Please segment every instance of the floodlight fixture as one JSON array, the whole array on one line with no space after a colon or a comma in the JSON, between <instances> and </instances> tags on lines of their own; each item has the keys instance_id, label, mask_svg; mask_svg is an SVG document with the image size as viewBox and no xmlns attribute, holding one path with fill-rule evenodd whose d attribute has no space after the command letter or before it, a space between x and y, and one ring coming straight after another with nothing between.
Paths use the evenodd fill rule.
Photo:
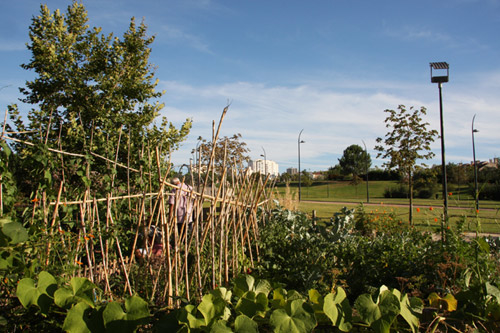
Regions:
<instances>
[{"instance_id":1,"label":"floodlight fixture","mask_svg":"<svg viewBox=\"0 0 500 333\"><path fill-rule=\"evenodd\" d=\"M431 82L434 83L444 83L449 81L449 67L448 63L444 62L434 62L430 64L431 78ZM446 75L444 75L445 73L446 71Z\"/></svg>"}]
</instances>

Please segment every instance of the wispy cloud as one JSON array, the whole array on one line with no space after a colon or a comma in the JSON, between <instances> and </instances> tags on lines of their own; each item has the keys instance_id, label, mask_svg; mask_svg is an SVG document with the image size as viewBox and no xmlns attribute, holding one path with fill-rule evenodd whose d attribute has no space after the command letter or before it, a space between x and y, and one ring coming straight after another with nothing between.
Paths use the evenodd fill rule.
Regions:
<instances>
[{"instance_id":1,"label":"wispy cloud","mask_svg":"<svg viewBox=\"0 0 500 333\"><path fill-rule=\"evenodd\" d=\"M0 52L6 52L21 51L25 51L26 49L25 43L21 41L10 41L0 40Z\"/></svg>"},{"instance_id":2,"label":"wispy cloud","mask_svg":"<svg viewBox=\"0 0 500 333\"><path fill-rule=\"evenodd\" d=\"M425 27L407 26L399 27L395 27L391 26L386 28L385 32L387 35L396 38L406 40L427 40L435 42L442 42L451 43L453 42L453 38L447 34L440 32L433 31L432 29Z\"/></svg>"},{"instance_id":3,"label":"wispy cloud","mask_svg":"<svg viewBox=\"0 0 500 333\"><path fill-rule=\"evenodd\" d=\"M209 45L203 39L196 35L186 32L179 28L173 26L165 25L161 27L161 29L158 38L171 42L184 45L202 52L211 54L213 53L210 49Z\"/></svg>"},{"instance_id":4,"label":"wispy cloud","mask_svg":"<svg viewBox=\"0 0 500 333\"><path fill-rule=\"evenodd\" d=\"M406 41L427 42L444 45L449 48L468 50L476 50L478 49L483 50L488 48L488 44L487 46L474 37L461 36L457 37L452 34L446 33L427 27L405 26L399 28L391 27L390 29L386 29L385 33L390 37Z\"/></svg>"}]
</instances>

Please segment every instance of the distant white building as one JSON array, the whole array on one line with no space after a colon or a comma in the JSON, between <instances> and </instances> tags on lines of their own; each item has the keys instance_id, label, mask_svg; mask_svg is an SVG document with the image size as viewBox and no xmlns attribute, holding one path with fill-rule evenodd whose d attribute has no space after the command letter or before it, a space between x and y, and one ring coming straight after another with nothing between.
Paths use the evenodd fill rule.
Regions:
<instances>
[{"instance_id":1,"label":"distant white building","mask_svg":"<svg viewBox=\"0 0 500 333\"><path fill-rule=\"evenodd\" d=\"M266 173L271 175L271 177L275 177L279 176L279 171L278 164L271 160L256 159L258 160L250 160L249 163L249 168L252 174L253 173L257 172L264 175L266 174Z\"/></svg>"}]
</instances>

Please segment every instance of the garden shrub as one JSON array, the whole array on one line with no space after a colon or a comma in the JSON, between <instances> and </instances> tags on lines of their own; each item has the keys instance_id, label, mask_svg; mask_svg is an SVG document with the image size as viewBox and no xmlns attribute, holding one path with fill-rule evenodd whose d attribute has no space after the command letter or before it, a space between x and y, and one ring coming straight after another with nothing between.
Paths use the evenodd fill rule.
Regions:
<instances>
[{"instance_id":1,"label":"garden shrub","mask_svg":"<svg viewBox=\"0 0 500 333\"><path fill-rule=\"evenodd\" d=\"M487 183L483 185L482 185L479 191L479 199L482 200L500 200L500 184L491 184Z\"/></svg>"},{"instance_id":2,"label":"garden shrub","mask_svg":"<svg viewBox=\"0 0 500 333\"><path fill-rule=\"evenodd\" d=\"M417 192L416 197L419 198L424 199L428 199L433 198L434 194L435 194L435 190L431 189L423 188L425 189L421 189Z\"/></svg>"},{"instance_id":3,"label":"garden shrub","mask_svg":"<svg viewBox=\"0 0 500 333\"><path fill-rule=\"evenodd\" d=\"M255 270L260 277L279 281L296 290L303 292L313 288L321 290L330 290L332 283L332 270L334 257L330 250L335 242L340 240L339 234L344 227L340 216L331 223L335 225L336 232L330 231L333 229L320 225L315 225L303 212L294 212L279 208L272 211L272 216L266 223L265 227L260 230L259 252L260 261Z\"/></svg>"},{"instance_id":4,"label":"garden shrub","mask_svg":"<svg viewBox=\"0 0 500 333\"><path fill-rule=\"evenodd\" d=\"M408 192L408 188L405 186L401 184L401 185L390 187L385 189L383 194L385 199L386 198L407 198L409 197Z\"/></svg>"},{"instance_id":5,"label":"garden shrub","mask_svg":"<svg viewBox=\"0 0 500 333\"><path fill-rule=\"evenodd\" d=\"M383 284L391 288L397 288L412 295L423 297L432 292L457 292L467 288L467 283L481 278L498 284L499 266L488 250L484 250L488 244L481 241L467 242L461 235L449 229L446 234L446 242L440 242L433 239L431 234L420 231L403 222L392 212L367 211L361 206L355 210L342 209L328 224L316 226L302 213L279 209L274 210L272 215L265 227L260 230L260 255L261 261L255 271L262 277L279 281L302 293L311 288L326 291L334 285L343 285L352 301L361 294L374 291Z\"/></svg>"}]
</instances>

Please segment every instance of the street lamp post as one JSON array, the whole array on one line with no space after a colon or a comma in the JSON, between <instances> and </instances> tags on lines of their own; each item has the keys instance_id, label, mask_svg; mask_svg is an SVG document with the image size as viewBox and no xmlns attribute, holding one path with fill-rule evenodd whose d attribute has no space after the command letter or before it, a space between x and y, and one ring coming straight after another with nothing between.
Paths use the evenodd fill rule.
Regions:
<instances>
[{"instance_id":1,"label":"street lamp post","mask_svg":"<svg viewBox=\"0 0 500 333\"><path fill-rule=\"evenodd\" d=\"M436 62L430 63L431 79L431 83L438 83L439 93L440 118L441 140L442 169L442 184L444 205L443 210L442 233L442 238L444 242L444 222L448 223L448 202L447 179L445 157L444 127L443 111L442 96L442 83L449 82L449 67L448 63L444 62ZM440 75L433 75L433 70L438 70ZM446 70L446 75L441 75L444 74L442 70Z\"/></svg>"},{"instance_id":2,"label":"street lamp post","mask_svg":"<svg viewBox=\"0 0 500 333\"><path fill-rule=\"evenodd\" d=\"M365 163L366 171L366 183L367 199L367 203L369 203L369 184L368 175L369 171L368 164L368 159L366 158L366 165ZM365 140L362 140L363 144L364 144L366 157L367 157L368 155L366 145L364 141Z\"/></svg>"},{"instance_id":3,"label":"street lamp post","mask_svg":"<svg viewBox=\"0 0 500 333\"><path fill-rule=\"evenodd\" d=\"M302 129L299 134L298 139L298 165L299 183L299 203L301 199L301 174L300 157L300 145L303 143L305 143L305 141L301 141L300 136L301 138L301 134L303 131L303 129Z\"/></svg>"},{"instance_id":4,"label":"street lamp post","mask_svg":"<svg viewBox=\"0 0 500 333\"><path fill-rule=\"evenodd\" d=\"M474 133L478 133L478 130L474 128L474 122L476 115L474 115L472 121L472 139L473 153L474 173L474 184L475 188L474 197L475 197L476 213L479 209L478 190L478 182L477 163L475 153L475 138Z\"/></svg>"}]
</instances>

